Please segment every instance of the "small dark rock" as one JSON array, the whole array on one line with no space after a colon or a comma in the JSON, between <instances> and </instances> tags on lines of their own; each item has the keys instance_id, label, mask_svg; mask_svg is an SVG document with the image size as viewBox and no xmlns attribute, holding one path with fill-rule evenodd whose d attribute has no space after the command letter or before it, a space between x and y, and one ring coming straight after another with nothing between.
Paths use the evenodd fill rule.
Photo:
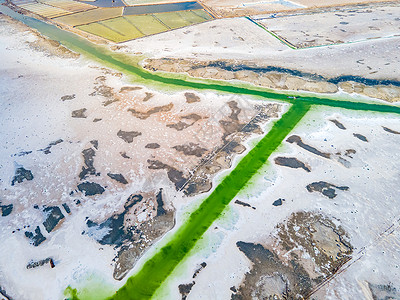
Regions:
<instances>
[{"instance_id":1,"label":"small dark rock","mask_svg":"<svg viewBox=\"0 0 400 300\"><path fill-rule=\"evenodd\" d=\"M92 196L98 194L102 194L105 190L102 186L96 183L92 182L85 182L78 185L78 188L80 192L84 192L85 194L85 196Z\"/></svg>"},{"instance_id":2,"label":"small dark rock","mask_svg":"<svg viewBox=\"0 0 400 300\"><path fill-rule=\"evenodd\" d=\"M353 136L359 139L364 142L368 142L367 138L363 135L355 133L353 133Z\"/></svg>"},{"instance_id":3,"label":"small dark rock","mask_svg":"<svg viewBox=\"0 0 400 300\"><path fill-rule=\"evenodd\" d=\"M30 243L35 246L39 246L40 244L46 240L46 239L42 234L40 230L39 226L37 226L34 232L35 233L29 232L25 232L25 236L31 240L31 242Z\"/></svg>"},{"instance_id":4,"label":"small dark rock","mask_svg":"<svg viewBox=\"0 0 400 300\"><path fill-rule=\"evenodd\" d=\"M275 206L280 206L284 203L282 202L285 201L285 199L280 198L276 200L275 200L272 205Z\"/></svg>"},{"instance_id":5,"label":"small dark rock","mask_svg":"<svg viewBox=\"0 0 400 300\"><path fill-rule=\"evenodd\" d=\"M82 108L82 109L72 111L71 117L72 116L74 118L87 118L86 113L87 109L86 108Z\"/></svg>"},{"instance_id":6,"label":"small dark rock","mask_svg":"<svg viewBox=\"0 0 400 300\"><path fill-rule=\"evenodd\" d=\"M200 101L199 95L198 97L197 95L193 93L188 92L184 94L186 98L186 102L189 103L201 102Z\"/></svg>"},{"instance_id":7,"label":"small dark rock","mask_svg":"<svg viewBox=\"0 0 400 300\"><path fill-rule=\"evenodd\" d=\"M66 203L63 203L62 205L65 211L69 214L71 213L71 211L69 207Z\"/></svg>"},{"instance_id":8,"label":"small dark rock","mask_svg":"<svg viewBox=\"0 0 400 300\"><path fill-rule=\"evenodd\" d=\"M0 205L0 209L1 215L2 216L4 217L10 215L13 209L13 204L9 204L9 205ZM1 201L0 203L1 204Z\"/></svg>"},{"instance_id":9,"label":"small dark rock","mask_svg":"<svg viewBox=\"0 0 400 300\"><path fill-rule=\"evenodd\" d=\"M72 95L65 95L61 97L61 100L64 101L71 100L75 98L77 96L74 94L70 94Z\"/></svg>"},{"instance_id":10,"label":"small dark rock","mask_svg":"<svg viewBox=\"0 0 400 300\"><path fill-rule=\"evenodd\" d=\"M160 145L157 143L150 143L146 145L145 148L151 149L155 149L160 148Z\"/></svg>"},{"instance_id":11,"label":"small dark rock","mask_svg":"<svg viewBox=\"0 0 400 300\"><path fill-rule=\"evenodd\" d=\"M128 184L128 182L124 177L122 174L117 174L107 173L107 174L110 178L115 180L120 183L124 184Z\"/></svg>"}]
</instances>

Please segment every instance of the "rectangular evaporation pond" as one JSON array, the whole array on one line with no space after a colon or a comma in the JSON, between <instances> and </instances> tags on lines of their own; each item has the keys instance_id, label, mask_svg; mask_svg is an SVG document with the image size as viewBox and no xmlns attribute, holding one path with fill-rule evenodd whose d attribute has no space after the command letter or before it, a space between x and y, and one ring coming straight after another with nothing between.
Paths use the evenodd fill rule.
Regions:
<instances>
[{"instance_id":1,"label":"rectangular evaporation pond","mask_svg":"<svg viewBox=\"0 0 400 300\"><path fill-rule=\"evenodd\" d=\"M129 6L134 6L146 4L148 5L165 4L170 2L170 0L124 0L124 3ZM175 0L172 2L176 3L183 2L187 2L187 0Z\"/></svg>"},{"instance_id":2,"label":"rectangular evaporation pond","mask_svg":"<svg viewBox=\"0 0 400 300\"><path fill-rule=\"evenodd\" d=\"M71 12L58 8L44 4L40 3L30 3L32 4L28 4L18 5L22 8L27 10L44 17L48 18L52 18L66 15L71 14Z\"/></svg>"},{"instance_id":3,"label":"rectangular evaporation pond","mask_svg":"<svg viewBox=\"0 0 400 300\"><path fill-rule=\"evenodd\" d=\"M122 15L123 7L117 7L115 8L100 8L91 10L84 12L77 13L67 16L53 19L54 21L72 26L82 25L91 23L104 20L113 18L118 17Z\"/></svg>"},{"instance_id":4,"label":"rectangular evaporation pond","mask_svg":"<svg viewBox=\"0 0 400 300\"><path fill-rule=\"evenodd\" d=\"M145 5L126 7L124 11L124 15L136 15L147 14L167 12L171 12L187 10L191 10L202 9L203 7L199 4L196 2L183 2L181 3L158 4L154 5Z\"/></svg>"},{"instance_id":5,"label":"rectangular evaporation pond","mask_svg":"<svg viewBox=\"0 0 400 300\"><path fill-rule=\"evenodd\" d=\"M136 16L125 16L123 17L129 21L127 22L129 22L138 28L142 33L146 35L150 35L162 32L168 31L170 29L164 25L158 20L151 15L138 15Z\"/></svg>"},{"instance_id":6,"label":"rectangular evaporation pond","mask_svg":"<svg viewBox=\"0 0 400 300\"><path fill-rule=\"evenodd\" d=\"M118 40L114 40L112 41L119 42L130 40L144 36L145 35L127 20L126 19L122 17L117 17L119 18L116 18L100 22L98 23L120 34L121 36Z\"/></svg>"},{"instance_id":7,"label":"rectangular evaporation pond","mask_svg":"<svg viewBox=\"0 0 400 300\"><path fill-rule=\"evenodd\" d=\"M192 24L202 23L203 22L212 19L212 17L207 13L203 10L197 10L193 11L185 11L177 12L182 18L186 20Z\"/></svg>"},{"instance_id":8,"label":"rectangular evaporation pond","mask_svg":"<svg viewBox=\"0 0 400 300\"><path fill-rule=\"evenodd\" d=\"M40 0L40 2L45 4L63 9L72 12L78 12L85 11L96 8L95 6L88 4L75 1L63 0Z\"/></svg>"},{"instance_id":9,"label":"rectangular evaporation pond","mask_svg":"<svg viewBox=\"0 0 400 300\"><path fill-rule=\"evenodd\" d=\"M37 2L34 0L16 0L12 1L12 3L18 6L24 4L33 3Z\"/></svg>"},{"instance_id":10,"label":"rectangular evaporation pond","mask_svg":"<svg viewBox=\"0 0 400 300\"><path fill-rule=\"evenodd\" d=\"M172 29L184 27L190 25L191 25L191 23L183 18L182 17L179 13L180 12L170 12L166 13L158 13L153 15L163 23Z\"/></svg>"},{"instance_id":11,"label":"rectangular evaporation pond","mask_svg":"<svg viewBox=\"0 0 400 300\"><path fill-rule=\"evenodd\" d=\"M112 41L117 42L124 41L125 37L119 33L99 23L90 23L92 24L83 25L75 27L81 30L92 34Z\"/></svg>"}]
</instances>

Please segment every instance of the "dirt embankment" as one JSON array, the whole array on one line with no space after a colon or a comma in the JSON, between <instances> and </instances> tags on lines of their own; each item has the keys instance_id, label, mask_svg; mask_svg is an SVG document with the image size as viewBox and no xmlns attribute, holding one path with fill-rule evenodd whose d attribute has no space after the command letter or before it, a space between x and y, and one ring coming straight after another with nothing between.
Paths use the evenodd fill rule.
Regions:
<instances>
[{"instance_id":1,"label":"dirt embankment","mask_svg":"<svg viewBox=\"0 0 400 300\"><path fill-rule=\"evenodd\" d=\"M326 78L316 74L310 74L295 70L290 70L267 67L259 67L249 66L244 62L238 65L231 61L195 62L183 59L172 59L167 58L163 59L147 59L143 65L147 70L180 73L186 73L193 77L223 80L239 80L267 88L282 90L300 91L304 91L320 93L336 93L340 89L348 93L355 93L366 96L383 100L389 102L400 102L400 85L390 84L386 84L383 79L381 85L377 79L372 84L365 84L368 80L356 77L350 78L343 76L336 78Z\"/></svg>"}]
</instances>

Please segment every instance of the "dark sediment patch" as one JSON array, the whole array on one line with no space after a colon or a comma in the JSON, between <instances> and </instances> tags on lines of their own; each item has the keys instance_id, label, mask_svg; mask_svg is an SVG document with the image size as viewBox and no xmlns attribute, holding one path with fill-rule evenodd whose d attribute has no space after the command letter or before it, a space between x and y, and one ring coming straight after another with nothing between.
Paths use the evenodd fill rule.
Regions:
<instances>
[{"instance_id":1,"label":"dark sediment patch","mask_svg":"<svg viewBox=\"0 0 400 300\"><path fill-rule=\"evenodd\" d=\"M25 180L30 181L34 179L34 177L31 171L26 169L22 167L18 167L15 172L15 174L12 180L11 185L14 186L16 182L17 183L21 183Z\"/></svg>"},{"instance_id":2,"label":"dark sediment patch","mask_svg":"<svg viewBox=\"0 0 400 300\"><path fill-rule=\"evenodd\" d=\"M363 135L355 133L353 133L353 136L364 142L368 142L367 138Z\"/></svg>"},{"instance_id":3,"label":"dark sediment patch","mask_svg":"<svg viewBox=\"0 0 400 300\"><path fill-rule=\"evenodd\" d=\"M352 149L347 149L346 151L345 149L345 153L344 155L348 157L353 158L352 154L353 155L356 154L356 150Z\"/></svg>"},{"instance_id":4,"label":"dark sediment patch","mask_svg":"<svg viewBox=\"0 0 400 300\"><path fill-rule=\"evenodd\" d=\"M13 209L13 204L9 204L9 205L0 205L0 209L1 215L2 217L6 217L6 216L10 215ZM1 201L0 203L1 204Z\"/></svg>"},{"instance_id":5,"label":"dark sediment patch","mask_svg":"<svg viewBox=\"0 0 400 300\"><path fill-rule=\"evenodd\" d=\"M99 146L98 140L91 140L90 142L94 147L97 151L98 150L98 146Z\"/></svg>"},{"instance_id":6,"label":"dark sediment patch","mask_svg":"<svg viewBox=\"0 0 400 300\"><path fill-rule=\"evenodd\" d=\"M301 168L308 172L311 172L310 167L305 165L304 163L300 161L296 158L292 157L276 157L274 160L275 164L292 168Z\"/></svg>"},{"instance_id":7,"label":"dark sediment patch","mask_svg":"<svg viewBox=\"0 0 400 300\"><path fill-rule=\"evenodd\" d=\"M157 143L150 143L146 145L145 148L150 149L156 149L160 148L160 145Z\"/></svg>"},{"instance_id":8,"label":"dark sediment patch","mask_svg":"<svg viewBox=\"0 0 400 300\"><path fill-rule=\"evenodd\" d=\"M125 86L121 88L119 92L121 93L126 92L141 90L143 88L141 87L135 87L129 86Z\"/></svg>"},{"instance_id":9,"label":"dark sediment patch","mask_svg":"<svg viewBox=\"0 0 400 300\"><path fill-rule=\"evenodd\" d=\"M202 117L198 115L193 113L193 114L186 115L181 117L181 119L189 120L192 122L190 123L184 122L181 120L178 123L170 124L165 125L170 128L172 128L178 131L182 131L182 130L187 128L195 124L198 120L202 119Z\"/></svg>"},{"instance_id":10,"label":"dark sediment patch","mask_svg":"<svg viewBox=\"0 0 400 300\"><path fill-rule=\"evenodd\" d=\"M394 134L400 134L400 132L396 131L393 130L383 126L381 127L387 132Z\"/></svg>"},{"instance_id":11,"label":"dark sediment patch","mask_svg":"<svg viewBox=\"0 0 400 300\"><path fill-rule=\"evenodd\" d=\"M46 264L49 264L53 269L54 267L54 262L52 258L50 257L48 257L48 258L37 261L32 261L34 260L29 261L26 267L28 269L33 269L42 266Z\"/></svg>"},{"instance_id":12,"label":"dark sediment patch","mask_svg":"<svg viewBox=\"0 0 400 300\"><path fill-rule=\"evenodd\" d=\"M65 95L61 97L62 102L63 101L66 101L74 99L76 96L75 94L70 94L72 95Z\"/></svg>"},{"instance_id":13,"label":"dark sediment patch","mask_svg":"<svg viewBox=\"0 0 400 300\"><path fill-rule=\"evenodd\" d=\"M121 173L117 174L107 173L107 177L108 175L111 179L115 180L120 183L124 184L128 184L128 182Z\"/></svg>"},{"instance_id":14,"label":"dark sediment patch","mask_svg":"<svg viewBox=\"0 0 400 300\"><path fill-rule=\"evenodd\" d=\"M46 239L41 232L41 231L38 225L34 231L35 232L30 232L26 231L25 234L26 237L30 239L30 243L35 246L39 246L40 244L46 240Z\"/></svg>"},{"instance_id":15,"label":"dark sediment patch","mask_svg":"<svg viewBox=\"0 0 400 300\"><path fill-rule=\"evenodd\" d=\"M102 120L102 118L95 118L94 117L93 122L98 122Z\"/></svg>"},{"instance_id":16,"label":"dark sediment patch","mask_svg":"<svg viewBox=\"0 0 400 300\"><path fill-rule=\"evenodd\" d=\"M166 214L167 212L164 207L164 203L162 195L162 188L156 196L157 208L157 216L161 216Z\"/></svg>"},{"instance_id":17,"label":"dark sediment patch","mask_svg":"<svg viewBox=\"0 0 400 300\"><path fill-rule=\"evenodd\" d=\"M113 88L110 87L105 84L106 78L105 76L100 76L96 78L94 90L95 91L88 95L91 96L93 96L100 95L107 98L110 98L114 96L114 92Z\"/></svg>"},{"instance_id":18,"label":"dark sediment patch","mask_svg":"<svg viewBox=\"0 0 400 300\"><path fill-rule=\"evenodd\" d=\"M102 194L105 190L101 185L93 182L85 182L83 183L82 183L77 186L79 191L82 192L84 192L85 196L92 196L98 194Z\"/></svg>"},{"instance_id":19,"label":"dark sediment patch","mask_svg":"<svg viewBox=\"0 0 400 300\"><path fill-rule=\"evenodd\" d=\"M184 185L187 180L183 175L183 172L180 171L160 161L156 160L146 160L149 164L148 168L151 169L155 170L162 169L167 170L167 175L170 181L172 181L175 185L176 189L178 190Z\"/></svg>"},{"instance_id":20,"label":"dark sediment patch","mask_svg":"<svg viewBox=\"0 0 400 300\"><path fill-rule=\"evenodd\" d=\"M186 102L189 103L193 103L202 101L200 99L200 97L193 93L187 92L184 94L186 98Z\"/></svg>"},{"instance_id":21,"label":"dark sediment patch","mask_svg":"<svg viewBox=\"0 0 400 300\"><path fill-rule=\"evenodd\" d=\"M125 131L119 130L117 134L117 136L123 140L127 143L132 143L134 138L141 135L142 134L141 132L133 131Z\"/></svg>"},{"instance_id":22,"label":"dark sediment patch","mask_svg":"<svg viewBox=\"0 0 400 300\"><path fill-rule=\"evenodd\" d=\"M31 154L33 152L31 151L22 151L18 153L12 155L12 157L18 156L19 157Z\"/></svg>"},{"instance_id":23,"label":"dark sediment patch","mask_svg":"<svg viewBox=\"0 0 400 300\"><path fill-rule=\"evenodd\" d=\"M47 232L49 233L54 230L55 227L64 219L64 215L62 214L61 209L57 206L50 206L52 207L48 207L44 208L43 212L47 215L46 219L43 223L44 226Z\"/></svg>"},{"instance_id":24,"label":"dark sediment patch","mask_svg":"<svg viewBox=\"0 0 400 300\"><path fill-rule=\"evenodd\" d=\"M51 150L52 146L54 146L59 144L63 142L63 139L59 139L55 141L50 143L49 144L48 146L42 149L37 150L40 151L44 152L44 154L48 154L51 153L50 148Z\"/></svg>"},{"instance_id":25,"label":"dark sediment patch","mask_svg":"<svg viewBox=\"0 0 400 300\"><path fill-rule=\"evenodd\" d=\"M132 115L138 118L143 120L148 118L153 114L161 112L166 112L170 111L173 107L173 103L170 103L167 105L155 107L151 109L146 112L141 112L134 109L133 108L129 109L127 110L132 113Z\"/></svg>"},{"instance_id":26,"label":"dark sediment patch","mask_svg":"<svg viewBox=\"0 0 400 300\"><path fill-rule=\"evenodd\" d=\"M82 166L82 170L79 175L80 180L87 178L90 175L94 175L98 176L101 174L96 172L96 170L94 166L94 157L96 153L95 149L98 149L98 143L94 144L95 148L94 150L92 147L85 149L82 151L82 155L84 159L84 165L86 166Z\"/></svg>"},{"instance_id":27,"label":"dark sediment patch","mask_svg":"<svg viewBox=\"0 0 400 300\"><path fill-rule=\"evenodd\" d=\"M303 144L302 138L296 135L291 135L286 141L289 143L294 143L305 150L317 155L328 159L332 156L331 155L330 153L324 153L311 146L304 143Z\"/></svg>"},{"instance_id":28,"label":"dark sediment patch","mask_svg":"<svg viewBox=\"0 0 400 300\"><path fill-rule=\"evenodd\" d=\"M336 226L334 222L328 218L321 215L305 212L292 213L288 220L277 225L267 246L257 243L239 241L236 245L252 263L250 271L245 274L245 278L238 289L230 289L234 293L231 299L309 299L314 289L320 284L331 278L351 257L353 247L347 242L348 238L346 233L340 226Z\"/></svg>"},{"instance_id":29,"label":"dark sediment patch","mask_svg":"<svg viewBox=\"0 0 400 300\"><path fill-rule=\"evenodd\" d=\"M182 145L178 145L171 147L174 149L178 151L179 152L183 152L184 155L191 156L202 157L208 150L199 146L199 144L197 144L190 142L190 143Z\"/></svg>"},{"instance_id":30,"label":"dark sediment patch","mask_svg":"<svg viewBox=\"0 0 400 300\"><path fill-rule=\"evenodd\" d=\"M127 152L120 152L120 154L123 158L130 159L130 157L125 153Z\"/></svg>"},{"instance_id":31,"label":"dark sediment patch","mask_svg":"<svg viewBox=\"0 0 400 300\"><path fill-rule=\"evenodd\" d=\"M199 266L195 271L192 277L194 280L200 272L207 266L207 263L206 262L202 262Z\"/></svg>"},{"instance_id":32,"label":"dark sediment patch","mask_svg":"<svg viewBox=\"0 0 400 300\"><path fill-rule=\"evenodd\" d=\"M320 182L314 182L310 184L306 187L309 192L318 192L331 199L335 198L337 195L335 189L336 188L340 190L345 191L349 190L349 186L338 186L322 181L318 181Z\"/></svg>"},{"instance_id":33,"label":"dark sediment patch","mask_svg":"<svg viewBox=\"0 0 400 300\"><path fill-rule=\"evenodd\" d=\"M109 99L103 102L102 104L105 108L106 107L113 103L121 101L119 100L121 99L114 98L113 99Z\"/></svg>"},{"instance_id":34,"label":"dark sediment patch","mask_svg":"<svg viewBox=\"0 0 400 300\"><path fill-rule=\"evenodd\" d=\"M87 118L86 112L87 110L86 108L82 108L82 109L72 111L71 116L71 117L76 118Z\"/></svg>"},{"instance_id":35,"label":"dark sediment patch","mask_svg":"<svg viewBox=\"0 0 400 300\"><path fill-rule=\"evenodd\" d=\"M71 214L71 211L69 206L65 203L63 203L62 206L66 212L67 214Z\"/></svg>"},{"instance_id":36,"label":"dark sediment patch","mask_svg":"<svg viewBox=\"0 0 400 300\"><path fill-rule=\"evenodd\" d=\"M339 129L346 130L346 128L342 123L337 120L333 119L328 120L330 121L336 125Z\"/></svg>"},{"instance_id":37,"label":"dark sediment patch","mask_svg":"<svg viewBox=\"0 0 400 300\"><path fill-rule=\"evenodd\" d=\"M194 280L193 282L186 284L180 284L178 287L180 293L182 297L181 299L184 300L188 299L187 298L187 297L191 291L192 288L195 284Z\"/></svg>"},{"instance_id":38,"label":"dark sediment patch","mask_svg":"<svg viewBox=\"0 0 400 300\"><path fill-rule=\"evenodd\" d=\"M146 102L151 99L151 98L155 95L149 92L147 92L146 91L145 96L142 101L145 102Z\"/></svg>"},{"instance_id":39,"label":"dark sediment patch","mask_svg":"<svg viewBox=\"0 0 400 300\"><path fill-rule=\"evenodd\" d=\"M284 203L282 202L286 200L282 198L280 198L276 200L271 204L274 206L280 206Z\"/></svg>"},{"instance_id":40,"label":"dark sediment patch","mask_svg":"<svg viewBox=\"0 0 400 300\"><path fill-rule=\"evenodd\" d=\"M235 200L235 201L234 203L245 207L249 207L255 210L256 208L245 202L239 200Z\"/></svg>"}]
</instances>

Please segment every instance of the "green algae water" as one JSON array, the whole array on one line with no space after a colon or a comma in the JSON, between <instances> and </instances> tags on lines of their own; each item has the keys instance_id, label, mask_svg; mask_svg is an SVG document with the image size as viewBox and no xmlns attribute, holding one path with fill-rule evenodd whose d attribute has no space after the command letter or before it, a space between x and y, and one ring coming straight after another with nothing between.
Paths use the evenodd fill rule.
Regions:
<instances>
[{"instance_id":1,"label":"green algae water","mask_svg":"<svg viewBox=\"0 0 400 300\"><path fill-rule=\"evenodd\" d=\"M109 298L114 300L141 299L150 299L163 282L174 269L190 251L205 232L221 214L225 208L238 193L266 162L269 157L309 110L311 106L307 103L297 102L290 107L290 109L279 120L275 122L268 134L241 160L233 171L223 179L223 180L215 189L190 216L185 224L180 228L166 245L143 265L142 269L135 275L129 278L127 282L113 297Z\"/></svg>"}]
</instances>

